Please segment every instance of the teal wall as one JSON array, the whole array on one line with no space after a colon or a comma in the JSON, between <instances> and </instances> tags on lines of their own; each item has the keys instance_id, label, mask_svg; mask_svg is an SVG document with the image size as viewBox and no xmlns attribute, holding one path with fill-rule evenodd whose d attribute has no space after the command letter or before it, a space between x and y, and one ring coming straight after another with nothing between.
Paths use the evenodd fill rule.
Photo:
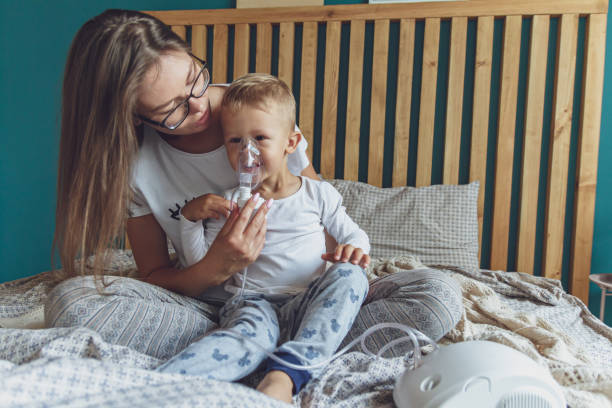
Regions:
<instances>
[{"instance_id":1,"label":"teal wall","mask_svg":"<svg viewBox=\"0 0 612 408\"><path fill-rule=\"evenodd\" d=\"M0 5L0 48L2 55L0 62L0 95L2 102L0 113L0 213L4 216L0 234L0 282L32 275L49 268L54 221L56 175L58 148L60 93L63 67L71 39L84 21L108 8L155 9L202 9L204 2L208 8L225 8L234 6L234 0L93 0L86 1L78 0L3 0ZM592 269L594 273L612 272L612 258L608 254L612 244L612 198L612 185L606 176L612 173L612 139L608 136L612 130L612 28L607 37L606 70L598 180ZM600 291L592 284L590 303L592 310L599 310ZM328 4L366 3L365 0L338 0L324 2ZM610 298L608 316L608 324L612 324L612 298Z\"/></svg>"},{"instance_id":2,"label":"teal wall","mask_svg":"<svg viewBox=\"0 0 612 408\"><path fill-rule=\"evenodd\" d=\"M594 240L591 267L591 273L612 273L612 182L609 178L612 174L612 26L611 11L608 15L608 26L606 44L605 70L601 129L597 185L597 195L595 213ZM595 285L591 283L589 301L589 307L597 316L599 312L601 291ZM606 323L612 327L612 297L608 297L606 304Z\"/></svg>"},{"instance_id":3,"label":"teal wall","mask_svg":"<svg viewBox=\"0 0 612 408\"><path fill-rule=\"evenodd\" d=\"M0 282L31 275L50 269L51 248L54 226L61 90L64 63L73 36L85 21L108 8L123 8L156 10L169 9L196 9L202 7L202 0L10 0L0 0L0 99L0 213L6 215L0 228ZM209 8L226 8L235 6L233 0L205 0Z\"/></svg>"}]
</instances>

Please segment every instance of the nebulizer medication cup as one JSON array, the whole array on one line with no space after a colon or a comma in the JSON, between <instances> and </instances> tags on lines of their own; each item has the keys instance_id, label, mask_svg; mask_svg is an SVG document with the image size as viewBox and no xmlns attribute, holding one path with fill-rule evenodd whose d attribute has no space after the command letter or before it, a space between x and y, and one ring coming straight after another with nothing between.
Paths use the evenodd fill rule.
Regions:
<instances>
[{"instance_id":1,"label":"nebulizer medication cup","mask_svg":"<svg viewBox=\"0 0 612 408\"><path fill-rule=\"evenodd\" d=\"M239 186L232 196L232 201L236 202L241 209L250 198L254 189L260 184L263 172L263 162L256 141L249 137L241 140L241 148L238 160L238 176Z\"/></svg>"}]
</instances>

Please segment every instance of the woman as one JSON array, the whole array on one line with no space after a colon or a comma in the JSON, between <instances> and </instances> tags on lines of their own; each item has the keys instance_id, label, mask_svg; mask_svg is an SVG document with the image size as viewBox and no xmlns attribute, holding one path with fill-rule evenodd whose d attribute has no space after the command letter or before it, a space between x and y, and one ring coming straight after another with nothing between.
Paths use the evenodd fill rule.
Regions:
<instances>
[{"instance_id":1,"label":"woman","mask_svg":"<svg viewBox=\"0 0 612 408\"><path fill-rule=\"evenodd\" d=\"M109 10L87 22L76 35L67 60L64 81L55 243L59 249L64 270L68 276L85 275L85 265L73 259L95 254L94 274L102 275L107 249L122 231L128 212L127 229L140 279L116 278L102 295L96 288L96 280L83 276L66 280L50 291L45 310L47 326L86 326L100 333L107 342L123 345L164 360L173 356L216 326L219 303L215 302L214 287L256 260L264 242L268 206L264 206L250 219L254 209L252 200L241 212L217 194L235 185L235 175L227 159L219 126L218 110L225 87L210 86L206 64L190 54L188 46L165 25L153 17L133 11ZM417 328L437 340L455 325L461 314L460 295L450 279L435 270L418 274L398 274L371 287L367 302L345 342L359 335L371 322L371 317L381 313L394 315L406 303L428 316ZM178 236L181 206L193 199L201 206L201 219L226 215L229 219L201 261L183 269L172 262L168 252L167 239L171 240L181 262L183 253ZM291 173L317 178L305 155L306 144L302 143L288 159ZM203 292L207 294L205 300L197 299Z\"/></svg>"}]
</instances>

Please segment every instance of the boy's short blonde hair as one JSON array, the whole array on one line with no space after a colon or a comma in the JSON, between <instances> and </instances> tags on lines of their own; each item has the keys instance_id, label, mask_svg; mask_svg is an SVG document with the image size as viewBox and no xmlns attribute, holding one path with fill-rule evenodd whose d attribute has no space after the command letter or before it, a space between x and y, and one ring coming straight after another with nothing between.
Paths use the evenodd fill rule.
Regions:
<instances>
[{"instance_id":1,"label":"boy's short blonde hair","mask_svg":"<svg viewBox=\"0 0 612 408\"><path fill-rule=\"evenodd\" d=\"M288 122L290 131L294 130L296 117L296 105L294 97L290 89L283 81L272 75L257 73L250 73L239 78L233 81L224 94L221 104L223 109L228 109L232 112L236 112L246 106L259 108L265 110L273 103L278 106Z\"/></svg>"}]
</instances>

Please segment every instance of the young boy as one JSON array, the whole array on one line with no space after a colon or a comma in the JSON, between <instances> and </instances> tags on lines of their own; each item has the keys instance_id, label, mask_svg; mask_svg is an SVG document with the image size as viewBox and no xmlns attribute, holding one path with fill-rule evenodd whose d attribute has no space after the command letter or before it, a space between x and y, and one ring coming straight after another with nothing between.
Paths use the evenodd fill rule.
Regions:
<instances>
[{"instance_id":1,"label":"young boy","mask_svg":"<svg viewBox=\"0 0 612 408\"><path fill-rule=\"evenodd\" d=\"M252 201L265 199L269 209L265 244L257 260L246 268L246 274L236 274L221 287L208 291L209 295L226 301L220 312L219 330L191 345L180 354L164 365L163 371L184 372L191 374L205 373L218 379L231 380L239 379L254 370L265 357L264 353L232 335L229 330L247 336L283 360L298 365L317 364L333 354L350 328L367 293L368 283L363 270L369 263L369 241L366 234L346 214L340 194L328 183L293 175L287 167L287 156L296 149L302 135L295 128L295 101L287 85L271 75L249 74L233 82L225 93L222 103L221 121L225 145L230 163L237 171L240 152L247 140L255 140L263 164L261 182L253 193ZM200 222L203 203L194 200L183 207L181 221L183 250L183 262L187 266L199 261L226 221L224 217L206 219L205 229ZM289 368L268 358L266 376L257 389L277 399L288 402L310 378L311 372ZM324 229L339 243L334 252L326 253ZM225 192L225 198L232 199L233 191ZM325 271L326 261L336 263Z\"/></svg>"}]
</instances>

